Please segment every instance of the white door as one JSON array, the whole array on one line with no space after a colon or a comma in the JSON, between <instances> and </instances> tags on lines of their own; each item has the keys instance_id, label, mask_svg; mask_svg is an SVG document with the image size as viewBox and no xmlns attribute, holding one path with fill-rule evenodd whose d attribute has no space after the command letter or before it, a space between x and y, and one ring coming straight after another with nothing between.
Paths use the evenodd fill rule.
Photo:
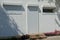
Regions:
<instances>
[{"instance_id":1,"label":"white door","mask_svg":"<svg viewBox=\"0 0 60 40\"><path fill-rule=\"evenodd\" d=\"M27 15L28 27L28 33L30 34L34 33L38 33L38 6L28 6L28 12L27 13L28 17Z\"/></svg>"},{"instance_id":2,"label":"white door","mask_svg":"<svg viewBox=\"0 0 60 40\"><path fill-rule=\"evenodd\" d=\"M53 10L55 9L49 8L51 9L47 8L44 8L42 14L41 12L41 16L39 13L39 32L41 33L50 32L54 32L57 27L56 24L55 19L56 15Z\"/></svg>"}]
</instances>

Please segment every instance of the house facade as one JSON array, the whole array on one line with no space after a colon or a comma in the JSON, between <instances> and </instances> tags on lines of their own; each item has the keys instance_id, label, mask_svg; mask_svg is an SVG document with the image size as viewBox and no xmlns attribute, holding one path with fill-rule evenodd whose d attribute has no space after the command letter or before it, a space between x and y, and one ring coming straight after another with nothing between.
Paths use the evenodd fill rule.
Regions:
<instances>
[{"instance_id":1,"label":"house facade","mask_svg":"<svg viewBox=\"0 0 60 40\"><path fill-rule=\"evenodd\" d=\"M26 34L39 33L52 32L56 30L60 30L60 26L59 19L60 16L57 15L56 9L55 0L1 0L0 3L1 1L0 6L0 12L1 10L0 15L1 15L0 24L1 30L0 28L1 32L0 35L3 36L11 36L22 35Z\"/></svg>"}]
</instances>

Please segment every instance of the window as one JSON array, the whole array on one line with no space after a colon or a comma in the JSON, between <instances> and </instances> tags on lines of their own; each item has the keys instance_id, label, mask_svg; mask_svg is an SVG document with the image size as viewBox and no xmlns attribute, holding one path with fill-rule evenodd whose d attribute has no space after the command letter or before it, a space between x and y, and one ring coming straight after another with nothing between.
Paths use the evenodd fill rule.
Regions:
<instances>
[{"instance_id":1,"label":"window","mask_svg":"<svg viewBox=\"0 0 60 40\"><path fill-rule=\"evenodd\" d=\"M55 1L53 0L39 0L42 1L53 2Z\"/></svg>"},{"instance_id":2,"label":"window","mask_svg":"<svg viewBox=\"0 0 60 40\"><path fill-rule=\"evenodd\" d=\"M39 7L37 6L28 6L29 11L38 11L39 9Z\"/></svg>"},{"instance_id":3,"label":"window","mask_svg":"<svg viewBox=\"0 0 60 40\"><path fill-rule=\"evenodd\" d=\"M54 2L54 0L48 0L48 2Z\"/></svg>"},{"instance_id":4,"label":"window","mask_svg":"<svg viewBox=\"0 0 60 40\"><path fill-rule=\"evenodd\" d=\"M40 0L37 1L40 2Z\"/></svg>"},{"instance_id":5,"label":"window","mask_svg":"<svg viewBox=\"0 0 60 40\"><path fill-rule=\"evenodd\" d=\"M43 8L43 12L49 13L53 13L54 12L54 8L48 8L50 7L46 8Z\"/></svg>"},{"instance_id":6,"label":"window","mask_svg":"<svg viewBox=\"0 0 60 40\"><path fill-rule=\"evenodd\" d=\"M3 5L4 8L8 11L24 11L24 9L22 5Z\"/></svg>"},{"instance_id":7,"label":"window","mask_svg":"<svg viewBox=\"0 0 60 40\"><path fill-rule=\"evenodd\" d=\"M43 12L48 12L53 13L53 9L43 9Z\"/></svg>"}]
</instances>

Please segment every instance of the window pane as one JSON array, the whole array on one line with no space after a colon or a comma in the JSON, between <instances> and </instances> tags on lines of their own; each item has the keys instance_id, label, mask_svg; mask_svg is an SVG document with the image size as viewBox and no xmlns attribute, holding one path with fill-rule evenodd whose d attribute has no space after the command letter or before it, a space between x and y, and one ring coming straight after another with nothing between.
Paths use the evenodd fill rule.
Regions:
<instances>
[{"instance_id":1,"label":"window pane","mask_svg":"<svg viewBox=\"0 0 60 40\"><path fill-rule=\"evenodd\" d=\"M54 12L53 9L43 9L43 12L53 13Z\"/></svg>"},{"instance_id":2,"label":"window pane","mask_svg":"<svg viewBox=\"0 0 60 40\"><path fill-rule=\"evenodd\" d=\"M37 6L28 6L29 11L38 11L39 7Z\"/></svg>"},{"instance_id":3,"label":"window pane","mask_svg":"<svg viewBox=\"0 0 60 40\"><path fill-rule=\"evenodd\" d=\"M24 11L24 9L22 5L3 5L4 8L8 11Z\"/></svg>"},{"instance_id":4,"label":"window pane","mask_svg":"<svg viewBox=\"0 0 60 40\"><path fill-rule=\"evenodd\" d=\"M39 0L42 1L54 2L54 0Z\"/></svg>"},{"instance_id":5,"label":"window pane","mask_svg":"<svg viewBox=\"0 0 60 40\"><path fill-rule=\"evenodd\" d=\"M53 0L48 0L48 2L53 2Z\"/></svg>"},{"instance_id":6,"label":"window pane","mask_svg":"<svg viewBox=\"0 0 60 40\"><path fill-rule=\"evenodd\" d=\"M53 6L49 7L45 6L44 8L43 6L43 12L44 12L48 13L46 12L50 13L54 13L56 11L56 7L51 7Z\"/></svg>"}]
</instances>

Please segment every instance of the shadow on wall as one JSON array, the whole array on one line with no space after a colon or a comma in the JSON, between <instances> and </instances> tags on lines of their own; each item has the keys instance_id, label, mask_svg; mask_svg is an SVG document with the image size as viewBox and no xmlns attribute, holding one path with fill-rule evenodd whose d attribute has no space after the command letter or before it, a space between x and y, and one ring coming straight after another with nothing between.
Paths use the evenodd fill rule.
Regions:
<instances>
[{"instance_id":1,"label":"shadow on wall","mask_svg":"<svg viewBox=\"0 0 60 40\"><path fill-rule=\"evenodd\" d=\"M57 16L58 20L56 18L55 21L60 28L60 23L59 25L60 19L60 14L57 14ZM59 20L59 23L58 21Z\"/></svg>"},{"instance_id":2,"label":"shadow on wall","mask_svg":"<svg viewBox=\"0 0 60 40\"><path fill-rule=\"evenodd\" d=\"M11 20L9 17L4 11L0 5L0 36L5 36L3 37L10 36L14 36L18 35L18 30L22 35L23 33L16 27L18 27L14 20Z\"/></svg>"},{"instance_id":3,"label":"shadow on wall","mask_svg":"<svg viewBox=\"0 0 60 40\"><path fill-rule=\"evenodd\" d=\"M60 7L60 0L55 0L56 10L57 13Z\"/></svg>"},{"instance_id":4,"label":"shadow on wall","mask_svg":"<svg viewBox=\"0 0 60 40\"><path fill-rule=\"evenodd\" d=\"M60 27L60 26L59 22L55 19L55 21L59 27Z\"/></svg>"},{"instance_id":5,"label":"shadow on wall","mask_svg":"<svg viewBox=\"0 0 60 40\"><path fill-rule=\"evenodd\" d=\"M60 11L59 13L60 7L60 0L55 0L56 9L57 15L58 20L60 21ZM59 22L55 19L56 22L59 27L60 27L60 26Z\"/></svg>"}]
</instances>

